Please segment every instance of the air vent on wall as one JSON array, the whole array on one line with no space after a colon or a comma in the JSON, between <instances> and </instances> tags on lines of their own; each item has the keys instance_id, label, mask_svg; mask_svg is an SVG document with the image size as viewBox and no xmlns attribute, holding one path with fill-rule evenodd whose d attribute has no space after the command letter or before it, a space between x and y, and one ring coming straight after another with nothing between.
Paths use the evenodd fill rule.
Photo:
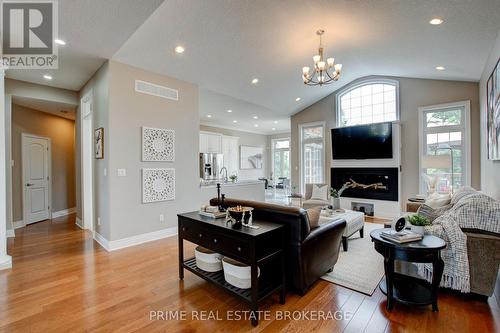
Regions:
<instances>
[{"instance_id":1,"label":"air vent on wall","mask_svg":"<svg viewBox=\"0 0 500 333\"><path fill-rule=\"evenodd\" d=\"M135 88L136 92L147 94L159 97L173 100L178 101L178 90L173 89L166 87L143 81L139 80L135 80Z\"/></svg>"}]
</instances>

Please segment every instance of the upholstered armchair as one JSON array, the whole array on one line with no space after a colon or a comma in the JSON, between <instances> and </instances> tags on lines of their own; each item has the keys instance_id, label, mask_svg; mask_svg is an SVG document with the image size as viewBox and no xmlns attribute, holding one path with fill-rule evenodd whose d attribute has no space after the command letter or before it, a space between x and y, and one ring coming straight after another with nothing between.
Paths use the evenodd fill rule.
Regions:
<instances>
[{"instance_id":1,"label":"upholstered armchair","mask_svg":"<svg viewBox=\"0 0 500 333\"><path fill-rule=\"evenodd\" d=\"M306 209L322 206L326 206L330 205L329 198L329 188L327 188L327 193L326 198L314 198L312 197L313 191L313 187L314 185L323 186L329 186L326 184L305 184L305 194L303 204L303 208Z\"/></svg>"}]
</instances>

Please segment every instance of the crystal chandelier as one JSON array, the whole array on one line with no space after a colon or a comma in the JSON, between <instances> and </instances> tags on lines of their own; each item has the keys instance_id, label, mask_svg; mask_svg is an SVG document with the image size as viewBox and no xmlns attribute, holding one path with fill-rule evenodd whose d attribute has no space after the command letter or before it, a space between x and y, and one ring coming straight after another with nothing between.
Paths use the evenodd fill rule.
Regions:
<instances>
[{"instance_id":1,"label":"crystal chandelier","mask_svg":"<svg viewBox=\"0 0 500 333\"><path fill-rule=\"evenodd\" d=\"M312 72L310 73L310 67L302 67L302 77L304 84L313 86L318 85L329 84L339 79L341 70L342 68L342 64L334 64L334 58L327 58L325 63L323 51L322 40L322 35L324 34L324 30L319 29L316 33L319 37L320 41L319 45L318 54L313 56L314 66Z\"/></svg>"}]
</instances>

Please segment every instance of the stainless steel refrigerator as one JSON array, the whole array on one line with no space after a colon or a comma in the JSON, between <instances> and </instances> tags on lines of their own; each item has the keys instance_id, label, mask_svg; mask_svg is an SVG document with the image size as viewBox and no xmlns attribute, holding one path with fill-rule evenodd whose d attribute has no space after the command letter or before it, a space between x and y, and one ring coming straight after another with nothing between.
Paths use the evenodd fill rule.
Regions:
<instances>
[{"instance_id":1,"label":"stainless steel refrigerator","mask_svg":"<svg viewBox=\"0 0 500 333\"><path fill-rule=\"evenodd\" d=\"M222 178L220 175L220 169L224 166L223 161L223 154L211 153L200 153L199 158L200 178L207 180L217 180Z\"/></svg>"}]
</instances>

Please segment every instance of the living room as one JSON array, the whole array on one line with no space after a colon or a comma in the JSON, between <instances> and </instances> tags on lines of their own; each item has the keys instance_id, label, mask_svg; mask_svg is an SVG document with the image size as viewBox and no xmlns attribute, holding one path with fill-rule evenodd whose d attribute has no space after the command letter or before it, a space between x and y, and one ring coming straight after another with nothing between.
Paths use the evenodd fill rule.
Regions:
<instances>
[{"instance_id":1,"label":"living room","mask_svg":"<svg viewBox=\"0 0 500 333\"><path fill-rule=\"evenodd\" d=\"M1 329L8 331L294 331L345 332L500 331L500 106L500 4L497 0L421 2L393 1L232 2L214 1L111 0L82 3L45 1L54 20L48 43L35 27L31 33L50 46L58 65L28 66L13 34L3 48L2 100L0 151L0 224ZM62 213L54 211L57 201L55 178L49 173L42 191L35 172L25 172L18 190L12 175L28 160L44 159L42 164L30 163L33 170L45 170L57 158L31 152L14 164L12 143L31 131L24 127L11 134L16 109L11 106L21 98L31 102L36 110L48 105L71 105L74 111L74 203ZM21 193L50 214L34 221L13 216L13 193ZM18 14L26 8L16 2L4 2L9 24L23 22Z\"/></svg>"}]
</instances>

